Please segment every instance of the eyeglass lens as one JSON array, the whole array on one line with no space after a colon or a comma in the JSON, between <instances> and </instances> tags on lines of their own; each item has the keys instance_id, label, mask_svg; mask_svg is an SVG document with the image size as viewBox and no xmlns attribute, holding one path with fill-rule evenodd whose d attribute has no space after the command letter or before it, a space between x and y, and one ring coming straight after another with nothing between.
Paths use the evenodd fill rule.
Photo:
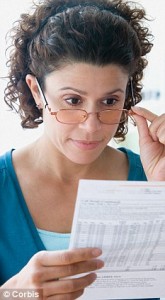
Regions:
<instances>
[{"instance_id":1,"label":"eyeglass lens","mask_svg":"<svg viewBox=\"0 0 165 300\"><path fill-rule=\"evenodd\" d=\"M128 116L128 114L126 110L106 110L99 113L99 119L102 123L111 124L118 124L124 121L125 121Z\"/></svg>"},{"instance_id":2,"label":"eyeglass lens","mask_svg":"<svg viewBox=\"0 0 165 300\"><path fill-rule=\"evenodd\" d=\"M53 114L55 114L58 121L62 123L66 123L72 124L81 123L85 121L88 117L89 114L84 110L76 110L70 109L72 110L63 109ZM109 124L118 124L126 120L128 116L128 111L126 110L121 110L107 110L97 113L98 118L102 123Z\"/></svg>"},{"instance_id":3,"label":"eyeglass lens","mask_svg":"<svg viewBox=\"0 0 165 300\"><path fill-rule=\"evenodd\" d=\"M87 118L87 113L85 111L81 110L74 110L61 109L63 110L59 110L56 115L57 120L62 123L80 123L84 122Z\"/></svg>"}]
</instances>

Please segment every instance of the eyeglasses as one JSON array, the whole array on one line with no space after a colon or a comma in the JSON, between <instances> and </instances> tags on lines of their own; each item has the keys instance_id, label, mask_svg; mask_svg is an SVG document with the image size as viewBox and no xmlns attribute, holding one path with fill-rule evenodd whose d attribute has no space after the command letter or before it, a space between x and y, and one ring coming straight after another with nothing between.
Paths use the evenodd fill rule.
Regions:
<instances>
[{"instance_id":1,"label":"eyeglasses","mask_svg":"<svg viewBox=\"0 0 165 300\"><path fill-rule=\"evenodd\" d=\"M122 123L127 120L129 115L129 111L126 109L110 109L104 110L97 112L89 112L89 113L82 109L61 109L57 111L52 111L48 104L47 100L36 78L37 85L41 95L45 103L45 107L48 107L49 113L54 116L58 122L65 124L77 124L85 122L88 119L89 115L96 115L99 120L101 123L111 125L118 124Z\"/></svg>"},{"instance_id":2,"label":"eyeglasses","mask_svg":"<svg viewBox=\"0 0 165 300\"><path fill-rule=\"evenodd\" d=\"M82 109L62 109L58 111L54 112L52 112L50 107L48 107L50 114L55 116L57 121L61 123L68 124L77 124L85 122L88 119L89 115L96 115L100 122L104 124L108 124L111 125L115 124L119 124L127 120L128 116L128 110L124 109L113 109L103 110L99 112L89 112L89 113Z\"/></svg>"}]
</instances>

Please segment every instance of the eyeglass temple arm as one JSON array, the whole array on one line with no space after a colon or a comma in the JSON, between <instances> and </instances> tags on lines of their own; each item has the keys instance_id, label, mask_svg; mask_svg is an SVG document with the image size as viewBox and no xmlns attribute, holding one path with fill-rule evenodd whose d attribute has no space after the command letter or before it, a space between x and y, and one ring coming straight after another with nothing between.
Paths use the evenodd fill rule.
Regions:
<instances>
[{"instance_id":1,"label":"eyeglass temple arm","mask_svg":"<svg viewBox=\"0 0 165 300\"><path fill-rule=\"evenodd\" d=\"M136 122L133 117L134 113L132 110L129 110L128 113L128 115L132 121L132 123L135 127L136 126Z\"/></svg>"},{"instance_id":2,"label":"eyeglass temple arm","mask_svg":"<svg viewBox=\"0 0 165 300\"><path fill-rule=\"evenodd\" d=\"M45 109L48 105L48 103L44 94L42 90L36 77L35 76L35 80L39 91L43 101L45 104Z\"/></svg>"},{"instance_id":3,"label":"eyeglass temple arm","mask_svg":"<svg viewBox=\"0 0 165 300\"><path fill-rule=\"evenodd\" d=\"M130 80L131 93L132 97L133 106L137 105L136 104L136 101L134 96L133 85L133 77L131 77Z\"/></svg>"}]
</instances>

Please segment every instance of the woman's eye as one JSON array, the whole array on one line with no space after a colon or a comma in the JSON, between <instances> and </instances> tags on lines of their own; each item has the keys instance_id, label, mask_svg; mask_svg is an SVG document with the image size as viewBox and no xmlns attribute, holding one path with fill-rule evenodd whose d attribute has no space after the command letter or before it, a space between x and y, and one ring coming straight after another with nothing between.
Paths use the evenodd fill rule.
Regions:
<instances>
[{"instance_id":1,"label":"woman's eye","mask_svg":"<svg viewBox=\"0 0 165 300\"><path fill-rule=\"evenodd\" d=\"M80 103L80 99L76 98L72 97L74 98L71 98L65 99L66 102L71 105L76 105Z\"/></svg>"},{"instance_id":2,"label":"woman's eye","mask_svg":"<svg viewBox=\"0 0 165 300\"><path fill-rule=\"evenodd\" d=\"M110 98L106 99L102 101L104 103L102 104L108 105L112 105L116 104L117 100L114 98Z\"/></svg>"}]
</instances>

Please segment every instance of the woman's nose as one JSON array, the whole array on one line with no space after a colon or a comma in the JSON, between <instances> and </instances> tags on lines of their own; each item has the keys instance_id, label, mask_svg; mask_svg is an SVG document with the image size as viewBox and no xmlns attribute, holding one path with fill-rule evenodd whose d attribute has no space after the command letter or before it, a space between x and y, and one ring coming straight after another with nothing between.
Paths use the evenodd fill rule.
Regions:
<instances>
[{"instance_id":1,"label":"woman's nose","mask_svg":"<svg viewBox=\"0 0 165 300\"><path fill-rule=\"evenodd\" d=\"M100 130L100 129L102 125L99 119L98 118L97 113L88 113L88 117L87 118L84 122L79 124L80 127L88 131L89 132L95 132L99 130Z\"/></svg>"}]
</instances>

